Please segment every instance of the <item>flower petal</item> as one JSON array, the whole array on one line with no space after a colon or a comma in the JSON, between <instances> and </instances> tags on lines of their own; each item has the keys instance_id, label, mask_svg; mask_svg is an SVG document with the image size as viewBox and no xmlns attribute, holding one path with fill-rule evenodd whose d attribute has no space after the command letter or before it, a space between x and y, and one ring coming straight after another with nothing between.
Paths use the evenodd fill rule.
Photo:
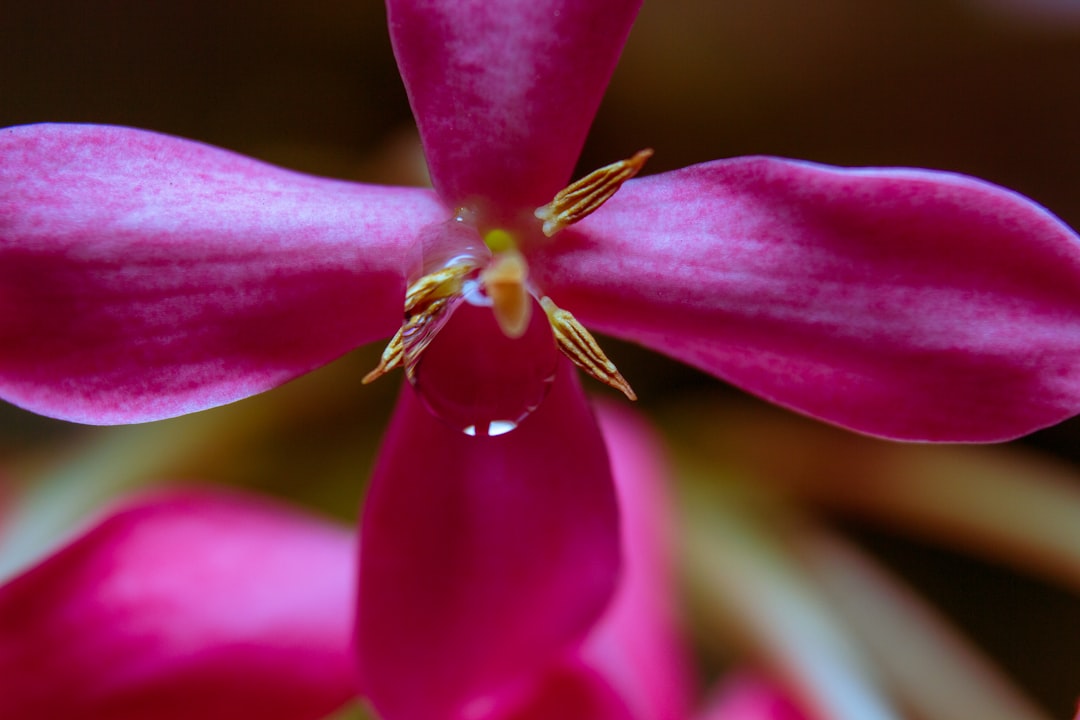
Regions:
<instances>
[{"instance_id":1,"label":"flower petal","mask_svg":"<svg viewBox=\"0 0 1080 720\"><path fill-rule=\"evenodd\" d=\"M669 502L665 496L668 475L658 441L646 424L629 412L614 405L600 405L599 417L611 460L612 472L618 490L625 567L614 599L581 647L549 669L524 705L508 716L514 720L553 718L572 720L683 720L689 717L691 687L687 649L682 646L676 628L676 583L671 573L672 552Z\"/></svg>"},{"instance_id":2,"label":"flower petal","mask_svg":"<svg viewBox=\"0 0 1080 720\"><path fill-rule=\"evenodd\" d=\"M741 673L727 679L715 693L700 716L700 720L807 720L807 715L800 710L777 688L770 682L748 673Z\"/></svg>"},{"instance_id":3,"label":"flower petal","mask_svg":"<svg viewBox=\"0 0 1080 720\"><path fill-rule=\"evenodd\" d=\"M527 704L506 716L504 720L548 720L554 718L561 720L645 720L646 716L636 716L632 714L625 698L620 697L608 678L600 671L581 661L572 661L557 665L546 674ZM673 720L684 720L684 716Z\"/></svg>"},{"instance_id":4,"label":"flower petal","mask_svg":"<svg viewBox=\"0 0 1080 720\"><path fill-rule=\"evenodd\" d=\"M673 555L672 508L666 494L670 479L658 438L645 422L628 411L613 405L601 405L599 415L618 491L624 553L624 572L613 602L585 644L582 655L591 666L602 670L627 704L636 720L683 720L689 716L691 685L687 649L682 645L677 629L677 582L672 568Z\"/></svg>"},{"instance_id":5,"label":"flower petal","mask_svg":"<svg viewBox=\"0 0 1080 720\"><path fill-rule=\"evenodd\" d=\"M642 0L529 0L388 0L388 13L393 46L425 148L434 185L446 202L454 206L481 204L501 222L546 203L566 184Z\"/></svg>"},{"instance_id":6,"label":"flower petal","mask_svg":"<svg viewBox=\"0 0 1080 720\"><path fill-rule=\"evenodd\" d=\"M1010 191L964 176L920 170L890 169L848 170L772 158L744 158L711 163L628 183L607 205L532 258L534 275L555 301L594 329L651 346L786 407L862 432L911 440L989 441L1010 438L1059 421L1080 411L1080 244L1075 234L1042 207Z\"/></svg>"},{"instance_id":7,"label":"flower petal","mask_svg":"<svg viewBox=\"0 0 1080 720\"><path fill-rule=\"evenodd\" d=\"M144 498L110 514L64 548L0 588L0 715L8 720L75 717L91 720L185 720L196 717L208 720L256 717L272 720L315 720L346 702L354 693L353 657L350 648L355 546L351 533L264 503L226 494L189 491Z\"/></svg>"},{"instance_id":8,"label":"flower petal","mask_svg":"<svg viewBox=\"0 0 1080 720\"><path fill-rule=\"evenodd\" d=\"M449 427L426 411L410 385L404 388L376 468L363 512L358 628L358 648L363 689L381 715L399 720L481 716L513 704L551 663L584 636L612 594L618 569L618 515L605 444L568 361L563 360L548 398L517 430L496 437L470 437Z\"/></svg>"},{"instance_id":9,"label":"flower petal","mask_svg":"<svg viewBox=\"0 0 1080 720\"><path fill-rule=\"evenodd\" d=\"M104 126L40 125L0 129L0 392L0 397L46 415L88 423L134 422L172 416L226 403L274 386L325 363L360 344L392 334L400 322L407 251L419 228L447 213L429 191L374 187L304 176L200 144L143 131Z\"/></svg>"}]
</instances>

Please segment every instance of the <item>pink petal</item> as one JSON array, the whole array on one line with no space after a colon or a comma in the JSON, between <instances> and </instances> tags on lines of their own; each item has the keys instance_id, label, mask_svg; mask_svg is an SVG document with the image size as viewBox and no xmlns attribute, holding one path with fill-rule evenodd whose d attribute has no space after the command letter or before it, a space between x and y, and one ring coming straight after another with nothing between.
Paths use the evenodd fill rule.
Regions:
<instances>
[{"instance_id":1,"label":"pink petal","mask_svg":"<svg viewBox=\"0 0 1080 720\"><path fill-rule=\"evenodd\" d=\"M435 188L449 205L483 205L494 223L513 220L515 215L547 203L567 182L642 0L528 0L387 0L392 43L421 134Z\"/></svg>"},{"instance_id":2,"label":"pink petal","mask_svg":"<svg viewBox=\"0 0 1080 720\"><path fill-rule=\"evenodd\" d=\"M564 359L548 398L517 430L495 437L471 437L450 428L425 410L410 386L404 388L372 479L363 514L358 629L358 647L364 691L381 715L396 720L497 716L567 649L580 641L612 595L618 568L618 517L605 444L572 370Z\"/></svg>"},{"instance_id":3,"label":"pink petal","mask_svg":"<svg viewBox=\"0 0 1080 720\"><path fill-rule=\"evenodd\" d=\"M771 158L744 158L706 164L629 183L606 205L533 258L533 275L557 303L594 329L651 346L789 408L866 433L913 440L991 441L1013 437L1064 419L1080 409L1080 244L1075 234L1043 208L1014 193L968 177L920 170L888 169L847 170Z\"/></svg>"},{"instance_id":4,"label":"pink petal","mask_svg":"<svg viewBox=\"0 0 1080 720\"><path fill-rule=\"evenodd\" d=\"M135 422L177 415L225 403L269 388L323 364L358 345L393 333L400 322L407 250L421 226L447 215L429 191L373 187L300 175L193 142L131 129L98 126L40 125L0 129L0 348L0 397L40 413L87 423Z\"/></svg>"},{"instance_id":5,"label":"pink petal","mask_svg":"<svg viewBox=\"0 0 1080 720\"><path fill-rule=\"evenodd\" d=\"M615 406L601 407L600 418L619 498L625 567L614 600L581 647L548 671L524 706L509 716L508 720L542 720L546 718L576 720L687 720L691 696L687 649L681 644L676 627L676 582L672 572L670 509L665 493L669 478L657 439L642 421Z\"/></svg>"},{"instance_id":6,"label":"pink petal","mask_svg":"<svg viewBox=\"0 0 1080 720\"><path fill-rule=\"evenodd\" d=\"M682 644L677 628L677 581L673 571L673 545L672 510L666 494L671 479L657 437L644 422L623 408L601 405L600 419L618 492L623 532L624 570L615 599L587 641L582 656L589 665L600 670L624 700L636 720L684 720L688 717L691 684L687 650Z\"/></svg>"},{"instance_id":7,"label":"pink petal","mask_svg":"<svg viewBox=\"0 0 1080 720\"><path fill-rule=\"evenodd\" d=\"M644 720L644 716L640 717L632 714L625 699L619 696L607 677L586 663L570 662L555 667L545 676L530 701L524 706L505 716L504 720L625 720ZM683 716L677 720L686 720Z\"/></svg>"},{"instance_id":8,"label":"pink petal","mask_svg":"<svg viewBox=\"0 0 1080 720\"><path fill-rule=\"evenodd\" d=\"M0 587L0 717L11 720L76 717L85 720L211 720L256 717L269 720L319 719L353 696L353 659L350 647L355 545L350 533L262 502L225 494L189 491L146 498L116 511L37 566Z\"/></svg>"},{"instance_id":9,"label":"pink petal","mask_svg":"<svg viewBox=\"0 0 1080 720\"><path fill-rule=\"evenodd\" d=\"M699 716L700 720L808 720L808 716L803 713L777 688L770 683L750 674L740 674L728 679L715 694L708 704L705 711Z\"/></svg>"}]
</instances>

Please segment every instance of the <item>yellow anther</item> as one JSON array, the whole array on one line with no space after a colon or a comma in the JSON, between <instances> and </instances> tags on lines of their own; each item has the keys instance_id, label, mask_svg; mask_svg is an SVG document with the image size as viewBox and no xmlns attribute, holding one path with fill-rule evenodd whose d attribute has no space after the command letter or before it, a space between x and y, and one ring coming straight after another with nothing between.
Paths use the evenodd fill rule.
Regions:
<instances>
[{"instance_id":1,"label":"yellow anther","mask_svg":"<svg viewBox=\"0 0 1080 720\"><path fill-rule=\"evenodd\" d=\"M492 303L492 309L497 322L503 333L510 338L518 338L524 335L531 319L532 307L532 299L526 287L528 267L524 257L517 250L508 250L495 256L490 264L481 274L481 281Z\"/></svg>"},{"instance_id":2,"label":"yellow anther","mask_svg":"<svg viewBox=\"0 0 1080 720\"><path fill-rule=\"evenodd\" d=\"M545 296L539 302L547 315L558 347L568 357L580 368L595 379L621 392L632 401L638 398L628 383L618 371L615 365L606 356L594 338L574 317L570 312L558 308L550 298Z\"/></svg>"},{"instance_id":3,"label":"yellow anther","mask_svg":"<svg viewBox=\"0 0 1080 720\"><path fill-rule=\"evenodd\" d=\"M406 320L385 348L377 367L362 379L362 384L368 384L390 371L403 366L408 370L434 337L430 332L426 332L447 308L451 299L461 293L464 277L477 268L474 264L465 262L445 267L418 279L407 288L404 309Z\"/></svg>"},{"instance_id":4,"label":"yellow anther","mask_svg":"<svg viewBox=\"0 0 1080 720\"><path fill-rule=\"evenodd\" d=\"M404 351L403 336L406 325L402 325L383 351L379 363L376 368L366 374L362 380L362 384L369 384L385 374L401 366L404 359Z\"/></svg>"},{"instance_id":5,"label":"yellow anther","mask_svg":"<svg viewBox=\"0 0 1080 720\"><path fill-rule=\"evenodd\" d=\"M542 230L545 235L550 237L560 230L588 216L614 195L621 185L638 173L654 152L650 149L643 149L630 158L601 168L573 183L557 194L551 202L535 211L534 215L543 222Z\"/></svg>"},{"instance_id":6,"label":"yellow anther","mask_svg":"<svg viewBox=\"0 0 1080 720\"><path fill-rule=\"evenodd\" d=\"M423 276L410 285L406 292L404 311L407 316L422 312L427 304L434 300L451 296L460 293L464 276L474 270L476 266L470 263L457 263Z\"/></svg>"}]
</instances>

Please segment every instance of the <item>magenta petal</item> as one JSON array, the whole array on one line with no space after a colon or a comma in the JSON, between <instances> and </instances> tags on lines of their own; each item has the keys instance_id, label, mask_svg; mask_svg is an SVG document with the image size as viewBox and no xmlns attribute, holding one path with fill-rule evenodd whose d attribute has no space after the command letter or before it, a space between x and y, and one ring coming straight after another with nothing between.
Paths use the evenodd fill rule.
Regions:
<instances>
[{"instance_id":1,"label":"magenta petal","mask_svg":"<svg viewBox=\"0 0 1080 720\"><path fill-rule=\"evenodd\" d=\"M446 214L430 191L373 187L300 175L193 142L137 130L103 126L39 125L0 129L0 393L1 397L40 413L88 423L134 422L181 414L224 403L265 390L327 362L358 345L392 334L400 322L407 251L420 227Z\"/></svg>"},{"instance_id":2,"label":"magenta petal","mask_svg":"<svg viewBox=\"0 0 1080 720\"><path fill-rule=\"evenodd\" d=\"M528 703L505 716L505 720L598 720L650 720L650 716L633 715L625 699L620 696L609 680L601 671L581 662L570 662L560 665L548 672ZM686 720L685 716L671 719Z\"/></svg>"},{"instance_id":3,"label":"magenta petal","mask_svg":"<svg viewBox=\"0 0 1080 720\"><path fill-rule=\"evenodd\" d=\"M249 716L269 720L316 720L353 696L354 669L350 643L353 596L355 542L349 532L265 503L236 496L191 491L145 498L113 513L35 567L0 587L0 716L8 720L36 720L71 717L86 720L228 720Z\"/></svg>"},{"instance_id":4,"label":"magenta petal","mask_svg":"<svg viewBox=\"0 0 1080 720\"><path fill-rule=\"evenodd\" d=\"M501 222L509 215L543 205L567 182L642 0L527 0L387 0L392 43L421 134L435 188L450 205L481 204Z\"/></svg>"},{"instance_id":5,"label":"magenta petal","mask_svg":"<svg viewBox=\"0 0 1080 720\"><path fill-rule=\"evenodd\" d=\"M649 345L782 405L863 432L902 439L986 441L1015 437L1080 412L1080 242L1073 232L1043 208L1017 194L969 177L921 170L889 169L848 170L771 158L744 158L710 163L629 183L606 205L534 259L533 273L555 301L594 329Z\"/></svg>"},{"instance_id":6,"label":"magenta petal","mask_svg":"<svg viewBox=\"0 0 1080 720\"><path fill-rule=\"evenodd\" d=\"M618 519L614 490L603 439L569 364L563 361L549 397L517 430L495 437L470 437L449 427L426 412L410 386L404 388L374 473L363 512L357 637L363 689L381 715L398 720L483 716L513 703L565 649L580 641L612 595L618 568Z\"/></svg>"}]
</instances>

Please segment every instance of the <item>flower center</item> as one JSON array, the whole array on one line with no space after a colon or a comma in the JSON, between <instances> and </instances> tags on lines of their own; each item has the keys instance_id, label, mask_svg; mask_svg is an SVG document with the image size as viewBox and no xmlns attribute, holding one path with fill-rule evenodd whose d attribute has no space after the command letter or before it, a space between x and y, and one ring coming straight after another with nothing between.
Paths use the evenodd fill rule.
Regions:
<instances>
[{"instance_id":1,"label":"flower center","mask_svg":"<svg viewBox=\"0 0 1080 720\"><path fill-rule=\"evenodd\" d=\"M363 379L367 383L400 366L428 409L450 425L470 435L496 435L511 431L542 403L555 377L559 351L593 377L635 399L632 389L590 334L571 314L557 305L530 282L528 265L518 236L503 228L487 229L481 238L473 212L461 208L451 220L427 227L419 240L420 258L410 275L404 306L404 323L383 352L379 365ZM652 151L644 150L629 159L601 168L564 189L548 204L534 211L541 231L549 237L596 210L642 167Z\"/></svg>"},{"instance_id":2,"label":"flower center","mask_svg":"<svg viewBox=\"0 0 1080 720\"><path fill-rule=\"evenodd\" d=\"M531 313L530 320L519 336L511 338L502 331L489 307L466 298L453 311L452 317L429 344L407 375L425 406L435 415L451 426L469 435L492 436L509 432L540 406L550 390L558 368L559 354L553 341L551 329L542 312ZM528 302L535 305L535 300L530 296Z\"/></svg>"}]
</instances>

